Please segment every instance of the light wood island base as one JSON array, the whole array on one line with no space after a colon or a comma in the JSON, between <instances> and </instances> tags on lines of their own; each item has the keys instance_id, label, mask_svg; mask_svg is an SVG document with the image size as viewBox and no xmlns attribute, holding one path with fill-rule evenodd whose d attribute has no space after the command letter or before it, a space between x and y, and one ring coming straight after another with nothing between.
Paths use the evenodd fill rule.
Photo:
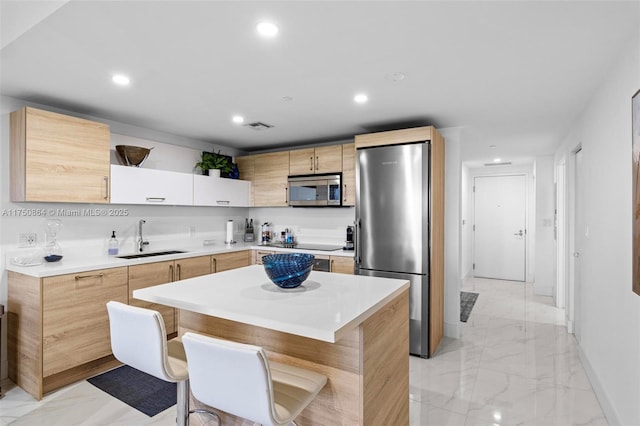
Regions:
<instances>
[{"instance_id":1,"label":"light wood island base","mask_svg":"<svg viewBox=\"0 0 640 426\"><path fill-rule=\"evenodd\" d=\"M184 310L180 311L179 336L189 331L260 346L267 352L269 359L302 367L325 374L328 378L327 384L318 396L296 420L299 425L387 425L401 426L409 424L409 290L404 290L335 344L218 318ZM243 420L225 416L225 424L244 424ZM191 424L199 424L197 416L192 416ZM202 406L198 402L191 400L195 406Z\"/></svg>"}]
</instances>

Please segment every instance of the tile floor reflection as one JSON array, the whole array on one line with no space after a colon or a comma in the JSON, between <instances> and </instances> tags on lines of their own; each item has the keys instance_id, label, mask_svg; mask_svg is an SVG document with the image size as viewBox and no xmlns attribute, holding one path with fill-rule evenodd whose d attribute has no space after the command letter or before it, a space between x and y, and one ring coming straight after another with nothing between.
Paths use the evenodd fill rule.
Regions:
<instances>
[{"instance_id":1,"label":"tile floor reflection","mask_svg":"<svg viewBox=\"0 0 640 426\"><path fill-rule=\"evenodd\" d=\"M412 426L433 425L608 425L577 354L576 342L563 325L563 311L554 308L551 297L534 296L531 284L481 279L470 279L465 281L463 290L478 292L479 296L467 323L462 323L462 339L445 338L436 356L430 359L410 358L410 420ZM91 425L175 425L176 406L150 418L83 381L49 394L41 401L36 401L6 379L1 386L7 395L0 401L0 425ZM200 422L192 418L192 424Z\"/></svg>"},{"instance_id":2,"label":"tile floor reflection","mask_svg":"<svg viewBox=\"0 0 640 426\"><path fill-rule=\"evenodd\" d=\"M467 323L462 323L462 336L460 340L445 338L435 357L427 360L410 357L410 391L411 425L608 425L578 356L576 340L564 328L563 311L555 308L551 297L535 296L531 284L473 278L465 281L463 290L477 292L479 296Z\"/></svg>"}]
</instances>

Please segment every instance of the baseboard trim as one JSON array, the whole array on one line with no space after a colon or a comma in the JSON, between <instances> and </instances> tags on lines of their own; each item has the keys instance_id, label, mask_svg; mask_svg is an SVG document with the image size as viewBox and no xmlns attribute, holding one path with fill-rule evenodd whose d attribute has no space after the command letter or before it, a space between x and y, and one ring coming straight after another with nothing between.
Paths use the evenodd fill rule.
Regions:
<instances>
[{"instance_id":1,"label":"baseboard trim","mask_svg":"<svg viewBox=\"0 0 640 426\"><path fill-rule=\"evenodd\" d=\"M594 392L600 404L609 425L621 425L619 418L611 403L598 378L581 346L578 344L578 354L589 380L594 390Z\"/></svg>"},{"instance_id":2,"label":"baseboard trim","mask_svg":"<svg viewBox=\"0 0 640 426\"><path fill-rule=\"evenodd\" d=\"M455 324L444 321L444 335L451 338L458 339L461 337L461 330L460 325L459 323Z\"/></svg>"},{"instance_id":3,"label":"baseboard trim","mask_svg":"<svg viewBox=\"0 0 640 426\"><path fill-rule=\"evenodd\" d=\"M554 287L552 286L538 286L534 284L534 293L535 295L544 296L553 296L554 292Z\"/></svg>"}]
</instances>

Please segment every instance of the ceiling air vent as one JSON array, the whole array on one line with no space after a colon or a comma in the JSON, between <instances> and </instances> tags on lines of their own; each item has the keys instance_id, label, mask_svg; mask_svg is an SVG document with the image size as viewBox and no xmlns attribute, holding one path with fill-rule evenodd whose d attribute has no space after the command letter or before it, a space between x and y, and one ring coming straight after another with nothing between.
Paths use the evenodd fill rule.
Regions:
<instances>
[{"instance_id":1,"label":"ceiling air vent","mask_svg":"<svg viewBox=\"0 0 640 426\"><path fill-rule=\"evenodd\" d=\"M244 124L244 126L252 129L258 131L269 129L275 126L267 124L266 123L258 122L253 122L251 123Z\"/></svg>"},{"instance_id":2,"label":"ceiling air vent","mask_svg":"<svg viewBox=\"0 0 640 426\"><path fill-rule=\"evenodd\" d=\"M485 163L484 166L501 166L510 165L513 163L509 162L493 162L491 163Z\"/></svg>"}]
</instances>

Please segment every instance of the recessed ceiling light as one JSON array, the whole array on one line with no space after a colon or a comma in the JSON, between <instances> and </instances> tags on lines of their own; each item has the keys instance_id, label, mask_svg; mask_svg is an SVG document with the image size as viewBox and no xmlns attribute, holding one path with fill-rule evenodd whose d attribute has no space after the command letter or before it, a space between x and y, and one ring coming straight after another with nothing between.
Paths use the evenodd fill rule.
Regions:
<instances>
[{"instance_id":1,"label":"recessed ceiling light","mask_svg":"<svg viewBox=\"0 0 640 426\"><path fill-rule=\"evenodd\" d=\"M244 118L242 116L236 115L232 117L232 121L235 123L242 123L244 122Z\"/></svg>"},{"instance_id":2,"label":"recessed ceiling light","mask_svg":"<svg viewBox=\"0 0 640 426\"><path fill-rule=\"evenodd\" d=\"M493 161L494 163L498 163L502 161L500 158L494 158Z\"/></svg>"},{"instance_id":3,"label":"recessed ceiling light","mask_svg":"<svg viewBox=\"0 0 640 426\"><path fill-rule=\"evenodd\" d=\"M274 37L278 32L278 27L274 24L270 22L261 22L257 24L256 29L261 36L268 37Z\"/></svg>"},{"instance_id":4,"label":"recessed ceiling light","mask_svg":"<svg viewBox=\"0 0 640 426\"><path fill-rule=\"evenodd\" d=\"M123 86L129 85L130 83L130 79L126 75L120 74L116 74L112 76L112 79L113 83Z\"/></svg>"},{"instance_id":5,"label":"recessed ceiling light","mask_svg":"<svg viewBox=\"0 0 640 426\"><path fill-rule=\"evenodd\" d=\"M354 97L354 101L357 103L361 103L359 104L366 103L368 100L368 98L366 94L358 94Z\"/></svg>"}]
</instances>

